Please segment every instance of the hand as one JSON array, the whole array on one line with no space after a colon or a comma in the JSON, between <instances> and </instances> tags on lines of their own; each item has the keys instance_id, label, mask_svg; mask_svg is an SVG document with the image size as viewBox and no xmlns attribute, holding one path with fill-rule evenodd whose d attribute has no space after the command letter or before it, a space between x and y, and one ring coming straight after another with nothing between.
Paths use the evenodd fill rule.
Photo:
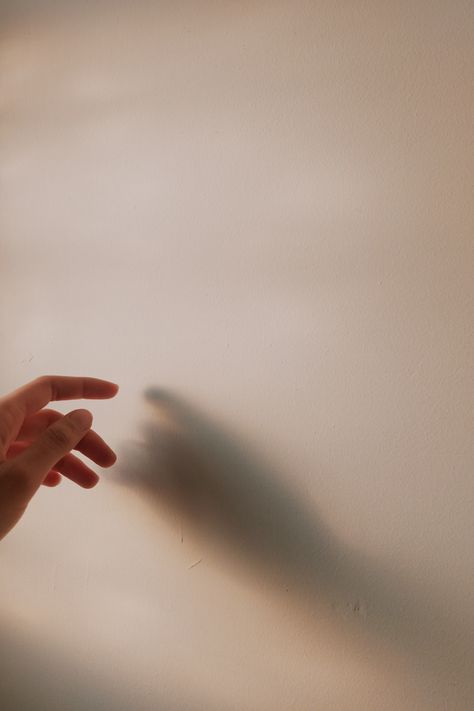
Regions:
<instances>
[{"instance_id":1,"label":"hand","mask_svg":"<svg viewBox=\"0 0 474 711\"><path fill-rule=\"evenodd\" d=\"M63 475L85 488L91 488L97 484L99 476L77 457L69 453L73 449L78 450L102 467L110 467L116 460L116 456L107 444L91 429L92 415L88 410L74 410L65 415L50 409L43 409L50 401L85 398L92 399L107 399L116 395L119 386L108 381L85 377L41 376L0 399L0 540L8 533L22 516L29 502L41 484L54 487L59 484Z\"/></svg>"}]
</instances>

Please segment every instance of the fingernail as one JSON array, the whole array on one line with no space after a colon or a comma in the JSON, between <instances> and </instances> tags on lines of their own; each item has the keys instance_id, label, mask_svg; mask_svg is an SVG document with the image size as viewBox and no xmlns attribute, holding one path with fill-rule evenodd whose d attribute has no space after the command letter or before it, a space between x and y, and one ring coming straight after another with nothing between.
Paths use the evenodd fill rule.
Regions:
<instances>
[{"instance_id":1,"label":"fingernail","mask_svg":"<svg viewBox=\"0 0 474 711\"><path fill-rule=\"evenodd\" d=\"M92 414L88 410L84 409L79 409L69 414L69 417L73 424L78 427L83 429L87 429L91 426L93 418Z\"/></svg>"}]
</instances>

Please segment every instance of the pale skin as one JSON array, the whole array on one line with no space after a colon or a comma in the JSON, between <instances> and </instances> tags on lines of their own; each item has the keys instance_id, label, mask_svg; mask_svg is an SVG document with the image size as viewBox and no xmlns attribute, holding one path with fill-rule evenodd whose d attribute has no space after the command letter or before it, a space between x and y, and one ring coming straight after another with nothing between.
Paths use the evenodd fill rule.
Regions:
<instances>
[{"instance_id":1,"label":"pale skin","mask_svg":"<svg viewBox=\"0 0 474 711\"><path fill-rule=\"evenodd\" d=\"M93 488L99 480L98 474L72 453L72 449L80 452L101 467L110 467L116 460L116 455L104 440L92 429L92 415L89 410L77 409L64 415L46 407L50 401L85 399L107 399L116 396L119 387L115 383L90 377L42 376L0 398L0 539L10 532L23 515L29 503L41 485L56 487L64 476L84 488Z\"/></svg>"}]
</instances>

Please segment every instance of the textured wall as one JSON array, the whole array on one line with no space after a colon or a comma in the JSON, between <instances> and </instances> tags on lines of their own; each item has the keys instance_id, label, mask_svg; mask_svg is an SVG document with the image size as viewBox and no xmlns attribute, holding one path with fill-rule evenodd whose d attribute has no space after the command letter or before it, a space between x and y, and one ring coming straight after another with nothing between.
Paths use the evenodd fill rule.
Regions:
<instances>
[{"instance_id":1,"label":"textured wall","mask_svg":"<svg viewBox=\"0 0 474 711\"><path fill-rule=\"evenodd\" d=\"M12 2L1 7L1 335L2 392L44 373L89 374L121 383L117 400L93 404L96 428L118 449L119 461L94 491L82 491L66 480L58 490L41 490L19 526L0 544L1 711L234 711L467 711L474 707L473 399L472 4L464 1L274 2Z\"/></svg>"}]
</instances>

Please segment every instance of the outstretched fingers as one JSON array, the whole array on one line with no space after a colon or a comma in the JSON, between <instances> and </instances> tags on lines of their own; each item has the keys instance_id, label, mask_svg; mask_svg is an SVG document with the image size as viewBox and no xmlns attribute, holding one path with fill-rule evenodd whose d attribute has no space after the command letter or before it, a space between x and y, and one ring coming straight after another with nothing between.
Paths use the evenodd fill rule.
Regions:
<instances>
[{"instance_id":1,"label":"outstretched fingers","mask_svg":"<svg viewBox=\"0 0 474 711\"><path fill-rule=\"evenodd\" d=\"M4 456L10 444L16 439L25 419L36 413L52 401L75 399L107 399L115 396L118 391L118 385L113 382L90 377L62 376L42 376L13 391L0 399L0 446L1 450L0 455Z\"/></svg>"},{"instance_id":2,"label":"outstretched fingers","mask_svg":"<svg viewBox=\"0 0 474 711\"><path fill-rule=\"evenodd\" d=\"M74 448L102 467L110 467L116 462L116 455L106 442L93 430L89 430L83 438ZM24 422L17 436L17 440L22 441L30 442L40 435L54 422L63 417L63 414L51 409L45 409L27 418Z\"/></svg>"},{"instance_id":3,"label":"outstretched fingers","mask_svg":"<svg viewBox=\"0 0 474 711\"><path fill-rule=\"evenodd\" d=\"M62 474L83 488L92 488L98 483L99 477L90 467L76 456L69 453L57 461L49 470L40 483L47 486L52 487L56 486L62 481ZM30 443L23 441L16 441L9 449L7 455L7 459L13 459L27 449Z\"/></svg>"}]
</instances>

